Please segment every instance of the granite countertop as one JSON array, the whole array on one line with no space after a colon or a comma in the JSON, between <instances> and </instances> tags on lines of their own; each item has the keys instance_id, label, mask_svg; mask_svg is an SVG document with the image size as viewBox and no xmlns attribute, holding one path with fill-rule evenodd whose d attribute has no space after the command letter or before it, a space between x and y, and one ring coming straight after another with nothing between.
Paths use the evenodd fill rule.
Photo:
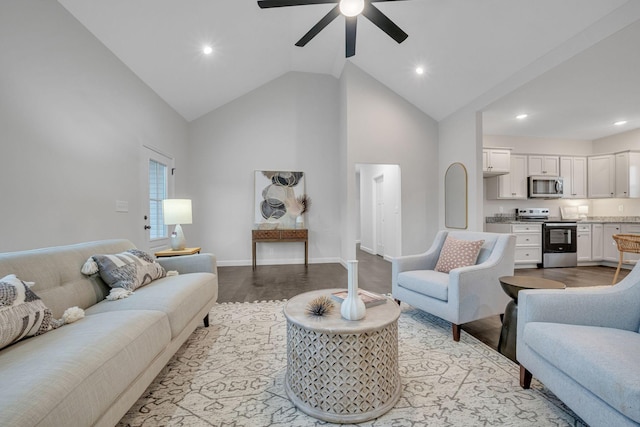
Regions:
<instances>
[{"instance_id":1,"label":"granite countertop","mask_svg":"<svg viewBox=\"0 0 640 427\"><path fill-rule=\"evenodd\" d=\"M576 220L577 223L640 223L640 216L592 216L585 219ZM534 223L541 223L541 221L530 221L517 219L514 215L499 215L484 218L486 219L486 223L502 223L511 224Z\"/></svg>"}]
</instances>

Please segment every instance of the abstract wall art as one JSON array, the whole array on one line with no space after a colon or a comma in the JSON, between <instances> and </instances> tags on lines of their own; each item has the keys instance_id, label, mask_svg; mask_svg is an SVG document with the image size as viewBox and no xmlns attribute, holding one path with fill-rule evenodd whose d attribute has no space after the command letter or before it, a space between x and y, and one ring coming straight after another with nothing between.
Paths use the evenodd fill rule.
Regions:
<instances>
[{"instance_id":1,"label":"abstract wall art","mask_svg":"<svg viewBox=\"0 0 640 427\"><path fill-rule=\"evenodd\" d=\"M255 171L255 222L256 228L296 228L296 219L303 214L306 209L307 198L305 191L305 181L304 172L290 171Z\"/></svg>"}]
</instances>

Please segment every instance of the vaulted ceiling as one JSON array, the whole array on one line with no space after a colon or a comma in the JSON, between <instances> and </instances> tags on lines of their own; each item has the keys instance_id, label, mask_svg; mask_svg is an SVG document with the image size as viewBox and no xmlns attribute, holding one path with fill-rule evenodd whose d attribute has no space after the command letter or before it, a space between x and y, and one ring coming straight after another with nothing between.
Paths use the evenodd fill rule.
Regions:
<instances>
[{"instance_id":1,"label":"vaulted ceiling","mask_svg":"<svg viewBox=\"0 0 640 427\"><path fill-rule=\"evenodd\" d=\"M328 4L260 9L255 0L58 0L61 4L161 97L189 122L289 71L324 73L339 77L345 62L345 19L340 15L303 48L293 44L335 5ZM400 45L366 19L358 18L356 55L349 60L436 120L441 120L507 80L539 59L561 49L569 40L590 35L590 30L607 25L611 35L640 18L640 9L623 0L406 0L374 3L377 7L410 36ZM581 118L575 106L584 104L584 98L563 109L558 104L562 88L578 74L592 86L605 71L599 66L594 77L587 68L598 62L598 55L605 54L609 68L632 67L633 73L618 73L640 89L638 60L628 61L629 42L637 49L639 31L633 31L621 38L628 46L612 52L607 44L592 56L554 76L552 70L516 94L521 98L506 98L487 110L485 127L489 133L514 134L519 129L509 127L516 109L525 107L547 111L554 105L576 120L595 120L595 115ZM589 138L604 136L602 128L580 133L567 129L566 123L526 130L533 136L547 136L562 131L562 137ZM606 99L608 103L630 104L628 95L621 93ZM575 84L572 93L564 93L567 98L585 91ZM204 44L214 47L211 55L202 54ZM418 65L426 70L422 76L415 73ZM610 19L616 12L627 19ZM616 79L614 86L619 87L622 81Z\"/></svg>"}]
</instances>

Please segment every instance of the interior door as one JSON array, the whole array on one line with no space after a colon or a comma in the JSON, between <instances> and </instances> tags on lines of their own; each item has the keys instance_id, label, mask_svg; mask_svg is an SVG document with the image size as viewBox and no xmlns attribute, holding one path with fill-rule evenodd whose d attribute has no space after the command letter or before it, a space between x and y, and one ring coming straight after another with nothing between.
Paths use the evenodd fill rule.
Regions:
<instances>
[{"instance_id":1,"label":"interior door","mask_svg":"<svg viewBox=\"0 0 640 427\"><path fill-rule=\"evenodd\" d=\"M144 146L143 151L141 170L141 180L143 199L143 215L141 228L143 233L144 250L151 253L168 248L170 244L168 226L164 225L164 218L162 210L162 200L173 197L173 158L157 149Z\"/></svg>"},{"instance_id":2,"label":"interior door","mask_svg":"<svg viewBox=\"0 0 640 427\"><path fill-rule=\"evenodd\" d=\"M384 181L384 176L382 175L374 178L375 184L375 231L376 229L375 238L375 242L376 254L384 256L384 191L383 187Z\"/></svg>"}]
</instances>

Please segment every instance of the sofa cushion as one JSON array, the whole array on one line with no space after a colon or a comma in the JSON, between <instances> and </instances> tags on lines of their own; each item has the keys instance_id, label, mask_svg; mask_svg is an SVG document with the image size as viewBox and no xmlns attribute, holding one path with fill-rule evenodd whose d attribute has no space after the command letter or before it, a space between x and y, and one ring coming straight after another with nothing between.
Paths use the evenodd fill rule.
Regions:
<instances>
[{"instance_id":1,"label":"sofa cushion","mask_svg":"<svg viewBox=\"0 0 640 427\"><path fill-rule=\"evenodd\" d=\"M51 312L34 292L30 289L28 285L13 274L0 278L0 349L25 338L42 334L57 327L59 323L54 320Z\"/></svg>"},{"instance_id":2,"label":"sofa cushion","mask_svg":"<svg viewBox=\"0 0 640 427\"><path fill-rule=\"evenodd\" d=\"M170 331L167 316L159 311L127 311L92 315L41 336L30 338L3 350L0 372L0 399L3 409L0 413L0 426L26 426L39 425L62 426L83 426L92 425L128 387L133 379L139 376L170 342Z\"/></svg>"},{"instance_id":3,"label":"sofa cushion","mask_svg":"<svg viewBox=\"0 0 640 427\"><path fill-rule=\"evenodd\" d=\"M447 236L442 248L437 262L435 268L437 272L447 273L456 268L474 265L477 259L484 240L471 241L458 239L452 236Z\"/></svg>"},{"instance_id":4,"label":"sofa cushion","mask_svg":"<svg viewBox=\"0 0 640 427\"><path fill-rule=\"evenodd\" d=\"M217 287L212 283L215 279L215 275L208 273L192 273L155 280L152 284L136 290L129 298L112 301L103 301L85 310L88 315L99 313L127 310L157 310L166 314L169 319L173 338L179 334L193 318L195 314L211 300L217 298Z\"/></svg>"},{"instance_id":5,"label":"sofa cushion","mask_svg":"<svg viewBox=\"0 0 640 427\"><path fill-rule=\"evenodd\" d=\"M439 272L432 270L414 270L400 273L397 280L398 287L399 286L415 292L444 301L448 301L448 292L449 274Z\"/></svg>"},{"instance_id":6,"label":"sofa cushion","mask_svg":"<svg viewBox=\"0 0 640 427\"><path fill-rule=\"evenodd\" d=\"M94 255L92 257L96 264L101 278L112 288L121 288L131 291L148 284L155 280L166 276L166 270L159 264L148 254L142 251L135 249L116 254Z\"/></svg>"},{"instance_id":7,"label":"sofa cushion","mask_svg":"<svg viewBox=\"0 0 640 427\"><path fill-rule=\"evenodd\" d=\"M537 322L526 324L524 331L525 344L543 358L621 413L640 423L640 376L638 372L638 355L640 355L640 334L631 331L601 327Z\"/></svg>"}]
</instances>

